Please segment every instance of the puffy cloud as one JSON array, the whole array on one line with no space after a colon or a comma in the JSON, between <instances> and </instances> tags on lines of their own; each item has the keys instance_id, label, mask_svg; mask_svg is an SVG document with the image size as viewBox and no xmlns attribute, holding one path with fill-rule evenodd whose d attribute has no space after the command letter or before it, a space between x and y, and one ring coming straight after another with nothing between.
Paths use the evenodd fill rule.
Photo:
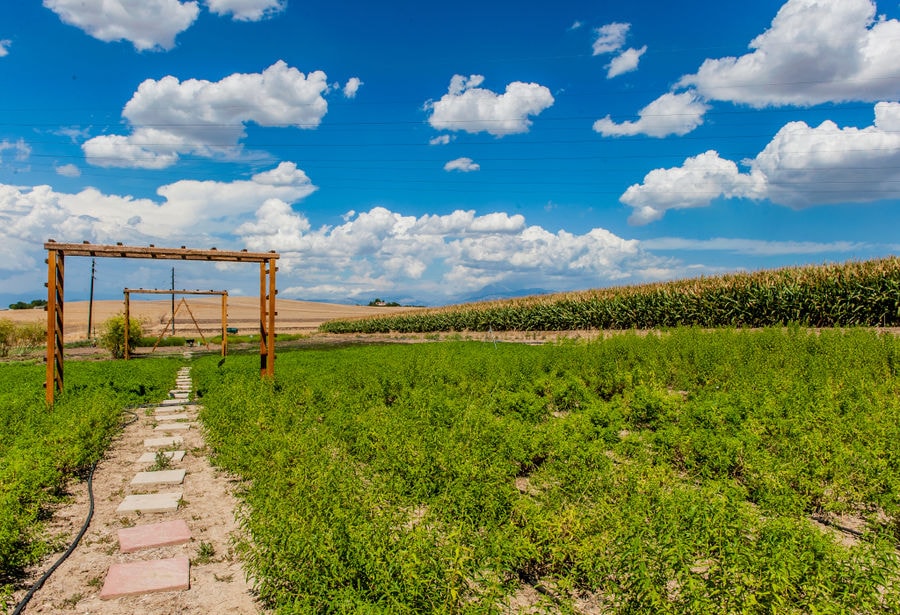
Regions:
<instances>
[{"instance_id":1,"label":"puffy cloud","mask_svg":"<svg viewBox=\"0 0 900 615\"><path fill-rule=\"evenodd\" d=\"M593 44L593 55L597 55L615 52L623 46L628 32L631 26L630 23L613 22L595 29L596 38Z\"/></svg>"},{"instance_id":2,"label":"puffy cloud","mask_svg":"<svg viewBox=\"0 0 900 615\"><path fill-rule=\"evenodd\" d=\"M196 243L199 238L226 236L256 212L267 200L296 201L308 195L316 189L305 174L292 163L284 162L274 169L255 175L250 179L227 182L184 180L160 187L157 192L162 197L162 201L106 194L90 187L77 193L57 192L47 185L29 188L0 184L0 246L12 245L23 251L22 255L0 265L0 269L11 270L31 267L44 240L50 236L62 241L122 242L171 244L175 242Z\"/></svg>"},{"instance_id":3,"label":"puffy cloud","mask_svg":"<svg viewBox=\"0 0 900 615\"><path fill-rule=\"evenodd\" d=\"M364 83L357 77L353 77L348 80L343 89L343 93L346 98L355 98L359 88Z\"/></svg>"},{"instance_id":4,"label":"puffy cloud","mask_svg":"<svg viewBox=\"0 0 900 615\"><path fill-rule=\"evenodd\" d=\"M582 21L577 20L573 22L574 23L570 26L569 30L575 30L580 29L584 25Z\"/></svg>"},{"instance_id":5,"label":"puffy cloud","mask_svg":"<svg viewBox=\"0 0 900 615\"><path fill-rule=\"evenodd\" d=\"M647 46L645 45L639 49L630 48L622 52L613 59L608 66L607 79L611 79L622 74L637 70L641 56L647 51Z\"/></svg>"},{"instance_id":6,"label":"puffy cloud","mask_svg":"<svg viewBox=\"0 0 900 615\"><path fill-rule=\"evenodd\" d=\"M826 121L814 128L803 122L792 122L782 127L769 144L750 163L752 169L766 176L768 184L768 198L776 203L798 208L831 203L854 202L866 202L900 197L900 103L882 103L875 105L875 120L873 125L862 129L852 127L840 128L834 122Z\"/></svg>"},{"instance_id":7,"label":"puffy cloud","mask_svg":"<svg viewBox=\"0 0 900 615\"><path fill-rule=\"evenodd\" d=\"M703 116L709 107L692 91L678 94L668 93L656 99L638 112L639 121L627 121L617 124L608 115L594 123L593 130L605 136L628 136L640 134L661 138L672 134L679 135L687 134L703 123Z\"/></svg>"},{"instance_id":8,"label":"puffy cloud","mask_svg":"<svg viewBox=\"0 0 900 615\"><path fill-rule=\"evenodd\" d=\"M258 21L275 15L283 11L287 5L287 0L204 0L210 12L223 16L230 14L235 21Z\"/></svg>"},{"instance_id":9,"label":"puffy cloud","mask_svg":"<svg viewBox=\"0 0 900 615\"><path fill-rule=\"evenodd\" d=\"M449 144L452 139L451 135L440 135L429 140L429 145L445 145Z\"/></svg>"},{"instance_id":10,"label":"puffy cloud","mask_svg":"<svg viewBox=\"0 0 900 615\"><path fill-rule=\"evenodd\" d=\"M680 167L653 170L645 176L643 183L630 186L619 200L635 209L628 221L637 224L644 224L661 218L667 210L708 206L716 197L733 198L768 199L776 204L797 208L836 203L869 202L900 197L900 103L883 102L876 104L874 125L860 129L855 127L840 128L833 121L825 121L817 127L810 127L804 122L791 122L782 127L765 148L754 159L742 161L750 170L745 173L738 172L736 163L720 158L714 150L689 159Z\"/></svg>"},{"instance_id":11,"label":"puffy cloud","mask_svg":"<svg viewBox=\"0 0 900 615\"><path fill-rule=\"evenodd\" d=\"M762 198L765 190L765 180L758 173L741 174L734 162L720 158L717 152L711 150L687 159L681 167L653 170L645 176L643 183L630 186L620 198L621 202L634 208L628 222L632 224L645 224L662 218L667 210L692 208L708 206L712 200L721 196L743 198Z\"/></svg>"},{"instance_id":12,"label":"puffy cloud","mask_svg":"<svg viewBox=\"0 0 900 615\"><path fill-rule=\"evenodd\" d=\"M472 75L467 78L461 75L453 75L448 91L439 101L426 103L425 109L432 112L428 122L435 128L441 130L463 130L470 133L486 132L499 137L511 134L527 132L532 123L529 117L540 113L555 102L549 89L536 83L511 82L503 95L478 87L484 80L483 75Z\"/></svg>"},{"instance_id":13,"label":"puffy cloud","mask_svg":"<svg viewBox=\"0 0 900 615\"><path fill-rule=\"evenodd\" d=\"M523 282L569 287L633 278L641 280L642 272L662 271L667 263L642 251L637 241L623 239L599 227L581 235L561 231L554 233L537 226L526 226L524 217L500 212L479 216L472 211L458 210L446 215L405 216L382 207L347 217L343 225L313 229L304 215L285 203L273 200L262 205L255 220L238 229L249 249L278 251L287 276L292 268L302 265L304 285L286 289L283 294L344 298L415 288L416 293L446 298L499 282Z\"/></svg>"},{"instance_id":14,"label":"puffy cloud","mask_svg":"<svg viewBox=\"0 0 900 615\"><path fill-rule=\"evenodd\" d=\"M0 57L4 57L8 55L10 46L13 41L6 39L2 39L4 40L0 40Z\"/></svg>"},{"instance_id":15,"label":"puffy cloud","mask_svg":"<svg viewBox=\"0 0 900 615\"><path fill-rule=\"evenodd\" d=\"M79 177L81 173L80 169L76 165L72 164L63 164L65 165L55 166L56 173L62 176L69 177Z\"/></svg>"},{"instance_id":16,"label":"puffy cloud","mask_svg":"<svg viewBox=\"0 0 900 615\"><path fill-rule=\"evenodd\" d=\"M217 82L191 79L182 82L173 76L143 81L122 112L133 128L130 135L102 135L86 141L82 147L90 163L98 166L111 167L162 168L175 164L180 154L189 153L208 157L237 155L241 150L240 141L245 135L244 122L253 122L262 126L292 126L303 129L317 128L327 111L327 103L322 94L329 91L325 72L316 71L306 75L279 60L261 73L243 74L235 73Z\"/></svg>"},{"instance_id":17,"label":"puffy cloud","mask_svg":"<svg viewBox=\"0 0 900 615\"><path fill-rule=\"evenodd\" d=\"M683 94L665 94L656 101L689 95L696 106L683 117L673 116L668 121L680 128L664 134L686 134L701 124L705 107L698 113L703 101L720 100L760 107L787 105L805 106L831 102L891 100L900 97L900 64L896 60L896 42L900 37L900 20L877 17L874 0L788 0L777 13L769 28L750 42L751 52L741 56L705 60L696 73L683 76L676 84L676 88L692 88ZM595 123L595 130L607 136L643 133L641 122L614 124L608 117ZM619 48L611 47L617 40L612 31L605 36L603 48L609 53ZM625 43L623 33L618 47Z\"/></svg>"},{"instance_id":18,"label":"puffy cloud","mask_svg":"<svg viewBox=\"0 0 900 615\"><path fill-rule=\"evenodd\" d=\"M695 87L706 99L725 100L760 107L771 105L808 105L832 102L896 99L900 94L900 64L896 58L896 42L900 37L900 21L876 17L876 4L871 0L788 0L778 12L769 29L751 41L749 47L754 51L739 57L729 57L705 60L697 73L682 77L678 85Z\"/></svg>"},{"instance_id":19,"label":"puffy cloud","mask_svg":"<svg viewBox=\"0 0 900 615\"><path fill-rule=\"evenodd\" d=\"M43 4L58 15L62 21L81 29L91 36L105 42L129 40L138 51L167 49L174 48L176 35L191 26L198 16L199 10L197 2L181 2L177 0L44 0Z\"/></svg>"},{"instance_id":20,"label":"puffy cloud","mask_svg":"<svg viewBox=\"0 0 900 615\"><path fill-rule=\"evenodd\" d=\"M471 158L465 157L461 157L448 162L444 166L444 170L450 172L448 171L471 172L480 170L480 165L474 162Z\"/></svg>"}]
</instances>

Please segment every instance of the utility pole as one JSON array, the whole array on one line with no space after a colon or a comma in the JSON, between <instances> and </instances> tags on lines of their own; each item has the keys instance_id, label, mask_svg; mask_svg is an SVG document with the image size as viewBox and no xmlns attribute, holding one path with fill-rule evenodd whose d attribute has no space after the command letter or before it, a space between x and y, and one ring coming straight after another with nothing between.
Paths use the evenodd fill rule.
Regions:
<instances>
[{"instance_id":1,"label":"utility pole","mask_svg":"<svg viewBox=\"0 0 900 615\"><path fill-rule=\"evenodd\" d=\"M92 312L94 292L95 272L95 259L92 259L91 272L90 292L89 301L89 306L87 330L87 339L91 341L92 323Z\"/></svg>"},{"instance_id":2,"label":"utility pole","mask_svg":"<svg viewBox=\"0 0 900 615\"><path fill-rule=\"evenodd\" d=\"M175 336L175 292L175 269L176 268L172 267L171 272L171 287L172 293L171 300L172 322L172 335Z\"/></svg>"}]
</instances>

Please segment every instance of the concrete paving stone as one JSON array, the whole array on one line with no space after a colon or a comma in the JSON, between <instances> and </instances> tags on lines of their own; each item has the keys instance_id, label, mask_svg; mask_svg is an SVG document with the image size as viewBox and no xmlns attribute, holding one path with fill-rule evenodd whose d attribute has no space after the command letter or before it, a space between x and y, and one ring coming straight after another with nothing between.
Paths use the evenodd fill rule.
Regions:
<instances>
[{"instance_id":1,"label":"concrete paving stone","mask_svg":"<svg viewBox=\"0 0 900 615\"><path fill-rule=\"evenodd\" d=\"M171 412L182 412L186 409L184 405L170 405L168 406L161 406L156 408L155 411L156 414Z\"/></svg>"},{"instance_id":2,"label":"concrete paving stone","mask_svg":"<svg viewBox=\"0 0 900 615\"><path fill-rule=\"evenodd\" d=\"M185 420L189 420L195 418L195 413L157 413L154 417L161 420L176 421Z\"/></svg>"},{"instance_id":3,"label":"concrete paving stone","mask_svg":"<svg viewBox=\"0 0 900 615\"><path fill-rule=\"evenodd\" d=\"M185 469L175 469L171 470L166 470L142 472L138 472L135 477L131 482L130 485L134 486L164 484L182 484L186 473Z\"/></svg>"},{"instance_id":4,"label":"concrete paving stone","mask_svg":"<svg viewBox=\"0 0 900 615\"><path fill-rule=\"evenodd\" d=\"M185 451L181 450L177 451L167 451L162 453L171 461L176 462L181 461L185 455ZM147 452L140 456L134 463L154 463L156 459L156 452Z\"/></svg>"},{"instance_id":5,"label":"concrete paving stone","mask_svg":"<svg viewBox=\"0 0 900 615\"><path fill-rule=\"evenodd\" d=\"M183 494L183 492L178 492L135 495L128 495L117 508L117 514L136 512L139 511L143 513L153 513L172 512L176 511Z\"/></svg>"},{"instance_id":6,"label":"concrete paving stone","mask_svg":"<svg viewBox=\"0 0 900 615\"><path fill-rule=\"evenodd\" d=\"M160 402L160 406L183 405L184 401L183 400L169 399L165 399Z\"/></svg>"},{"instance_id":7,"label":"concrete paving stone","mask_svg":"<svg viewBox=\"0 0 900 615\"><path fill-rule=\"evenodd\" d=\"M145 549L182 544L188 542L191 538L191 532L185 520L176 520L152 524L146 524L118 530L118 537L121 553L129 553Z\"/></svg>"},{"instance_id":8,"label":"concrete paving stone","mask_svg":"<svg viewBox=\"0 0 900 615\"><path fill-rule=\"evenodd\" d=\"M157 425L154 429L154 432L165 432L186 431L191 429L191 423L182 422L180 423L166 423Z\"/></svg>"},{"instance_id":9,"label":"concrete paving stone","mask_svg":"<svg viewBox=\"0 0 900 615\"><path fill-rule=\"evenodd\" d=\"M188 557L177 557L168 559L148 561L141 561L112 565L108 571L104 585L100 593L100 599L107 600L127 596L157 592L186 590L190 588L190 563Z\"/></svg>"},{"instance_id":10,"label":"concrete paving stone","mask_svg":"<svg viewBox=\"0 0 900 615\"><path fill-rule=\"evenodd\" d=\"M155 448L173 446L179 446L183 444L183 438L179 436L173 436L171 437L165 437L145 439L143 442L144 448Z\"/></svg>"}]
</instances>

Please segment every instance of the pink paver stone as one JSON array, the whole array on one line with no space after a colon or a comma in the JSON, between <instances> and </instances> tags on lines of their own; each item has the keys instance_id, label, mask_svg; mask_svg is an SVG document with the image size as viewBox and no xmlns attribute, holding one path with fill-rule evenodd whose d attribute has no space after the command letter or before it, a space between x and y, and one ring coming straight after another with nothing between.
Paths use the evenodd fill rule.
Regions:
<instances>
[{"instance_id":1,"label":"pink paver stone","mask_svg":"<svg viewBox=\"0 0 900 615\"><path fill-rule=\"evenodd\" d=\"M190 568L189 557L178 557L168 559L149 561L142 561L111 565L107 574L105 582L100 594L102 601L125 596L165 591L176 591L190 589Z\"/></svg>"},{"instance_id":2,"label":"pink paver stone","mask_svg":"<svg viewBox=\"0 0 900 615\"><path fill-rule=\"evenodd\" d=\"M188 542L191 537L191 533L184 519L131 527L118 530L118 537L121 553L129 553L144 549L182 544Z\"/></svg>"}]
</instances>

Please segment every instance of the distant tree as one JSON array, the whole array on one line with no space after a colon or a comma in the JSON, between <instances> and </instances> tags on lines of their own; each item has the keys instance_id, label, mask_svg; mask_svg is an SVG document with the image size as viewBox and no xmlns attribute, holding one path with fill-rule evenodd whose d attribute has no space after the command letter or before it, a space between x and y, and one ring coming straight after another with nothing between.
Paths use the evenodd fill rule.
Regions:
<instances>
[{"instance_id":1,"label":"distant tree","mask_svg":"<svg viewBox=\"0 0 900 615\"><path fill-rule=\"evenodd\" d=\"M19 301L15 303L9 305L9 309L34 309L39 307L43 307L47 305L47 300L43 299L35 299L27 303L23 301Z\"/></svg>"},{"instance_id":2,"label":"distant tree","mask_svg":"<svg viewBox=\"0 0 900 615\"><path fill-rule=\"evenodd\" d=\"M393 301L389 302L386 302L380 298L376 298L368 303L368 306L373 307L400 307L399 303Z\"/></svg>"}]
</instances>

